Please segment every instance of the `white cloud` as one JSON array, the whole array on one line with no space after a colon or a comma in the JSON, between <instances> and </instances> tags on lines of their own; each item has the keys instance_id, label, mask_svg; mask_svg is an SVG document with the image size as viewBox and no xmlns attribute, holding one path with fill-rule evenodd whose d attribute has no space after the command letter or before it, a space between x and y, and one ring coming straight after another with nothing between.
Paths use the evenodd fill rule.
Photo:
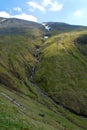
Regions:
<instances>
[{"instance_id":1,"label":"white cloud","mask_svg":"<svg viewBox=\"0 0 87 130\"><path fill-rule=\"evenodd\" d=\"M2 17L9 18L10 16L10 14L4 11L0 12L0 17Z\"/></svg>"},{"instance_id":2,"label":"white cloud","mask_svg":"<svg viewBox=\"0 0 87 130\"><path fill-rule=\"evenodd\" d=\"M63 8L63 4L59 4L58 1L54 0L55 1L51 0L43 0L43 4L46 8L48 5L48 10L53 11L58 11L62 9Z\"/></svg>"},{"instance_id":3,"label":"white cloud","mask_svg":"<svg viewBox=\"0 0 87 130\"><path fill-rule=\"evenodd\" d=\"M37 9L44 12L45 10L45 8L43 6L38 4L39 3L33 2L28 2L28 5L32 7L33 9Z\"/></svg>"},{"instance_id":4,"label":"white cloud","mask_svg":"<svg viewBox=\"0 0 87 130\"><path fill-rule=\"evenodd\" d=\"M43 5L46 6L50 5L52 3L51 0L43 0Z\"/></svg>"},{"instance_id":5,"label":"white cloud","mask_svg":"<svg viewBox=\"0 0 87 130\"><path fill-rule=\"evenodd\" d=\"M34 16L23 13L21 14L20 14L12 16L11 17L15 18L24 19L25 20L37 22L37 18Z\"/></svg>"},{"instance_id":6,"label":"white cloud","mask_svg":"<svg viewBox=\"0 0 87 130\"><path fill-rule=\"evenodd\" d=\"M79 16L79 18L82 14L81 10L76 10L74 14L75 16Z\"/></svg>"},{"instance_id":7,"label":"white cloud","mask_svg":"<svg viewBox=\"0 0 87 130\"><path fill-rule=\"evenodd\" d=\"M59 11L63 8L63 4L60 4L56 1L52 3L51 4L50 10L53 11Z\"/></svg>"},{"instance_id":8,"label":"white cloud","mask_svg":"<svg viewBox=\"0 0 87 130\"><path fill-rule=\"evenodd\" d=\"M16 7L14 8L13 9L13 10L18 12L22 12L22 9L20 7Z\"/></svg>"},{"instance_id":9,"label":"white cloud","mask_svg":"<svg viewBox=\"0 0 87 130\"><path fill-rule=\"evenodd\" d=\"M17 18L26 20L31 21L37 22L37 18L35 16L29 15L25 13L21 13L16 15L11 15L8 13L4 11L3 11L1 12L0 13L0 17L11 18Z\"/></svg>"},{"instance_id":10,"label":"white cloud","mask_svg":"<svg viewBox=\"0 0 87 130\"><path fill-rule=\"evenodd\" d=\"M32 7L32 9L29 9L30 11L34 11L35 9L37 9L43 12L45 12L47 8L47 9L51 11L60 11L63 8L63 4L60 4L60 3L59 4L57 0L54 0L54 1L53 0L43 0L43 2L39 4L35 2L32 2L32 1L28 2L27 4L29 5L29 8ZM34 10L31 10L34 9Z\"/></svg>"}]
</instances>

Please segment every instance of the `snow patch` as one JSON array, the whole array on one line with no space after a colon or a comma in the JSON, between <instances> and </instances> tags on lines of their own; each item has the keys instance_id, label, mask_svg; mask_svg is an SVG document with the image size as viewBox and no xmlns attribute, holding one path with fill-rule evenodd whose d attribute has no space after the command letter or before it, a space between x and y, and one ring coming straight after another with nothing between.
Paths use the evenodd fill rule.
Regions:
<instances>
[{"instance_id":1,"label":"snow patch","mask_svg":"<svg viewBox=\"0 0 87 130\"><path fill-rule=\"evenodd\" d=\"M0 19L0 23L1 23L7 20L8 19L2 19L1 21Z\"/></svg>"},{"instance_id":2,"label":"snow patch","mask_svg":"<svg viewBox=\"0 0 87 130\"><path fill-rule=\"evenodd\" d=\"M51 28L49 26L45 25L45 29L49 31Z\"/></svg>"},{"instance_id":3,"label":"snow patch","mask_svg":"<svg viewBox=\"0 0 87 130\"><path fill-rule=\"evenodd\" d=\"M48 36L44 36L44 39L48 39Z\"/></svg>"},{"instance_id":4,"label":"snow patch","mask_svg":"<svg viewBox=\"0 0 87 130\"><path fill-rule=\"evenodd\" d=\"M45 29L48 31L52 28L50 27L44 23L41 24L45 27Z\"/></svg>"}]
</instances>

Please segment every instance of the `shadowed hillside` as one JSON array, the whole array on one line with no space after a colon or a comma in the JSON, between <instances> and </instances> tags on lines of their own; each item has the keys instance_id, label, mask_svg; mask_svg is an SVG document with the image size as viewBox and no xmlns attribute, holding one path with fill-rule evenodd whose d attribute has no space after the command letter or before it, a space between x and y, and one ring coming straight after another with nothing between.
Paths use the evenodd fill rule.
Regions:
<instances>
[{"instance_id":1,"label":"shadowed hillside","mask_svg":"<svg viewBox=\"0 0 87 130\"><path fill-rule=\"evenodd\" d=\"M41 36L40 33L42 34L41 30L44 30L43 26L41 24L33 22L30 21L30 22L23 20L13 18L9 19L5 18L0 18L0 35L7 35L5 34L9 35L7 34L11 35L10 34L16 35L17 34L24 35L28 33L29 34L35 36Z\"/></svg>"},{"instance_id":2,"label":"shadowed hillside","mask_svg":"<svg viewBox=\"0 0 87 130\"><path fill-rule=\"evenodd\" d=\"M73 31L78 30L78 31L81 30L87 29L87 27L83 26L73 25L68 24L59 22L46 22L45 24L50 27L50 33L49 31L48 35L51 36L61 33Z\"/></svg>"}]
</instances>

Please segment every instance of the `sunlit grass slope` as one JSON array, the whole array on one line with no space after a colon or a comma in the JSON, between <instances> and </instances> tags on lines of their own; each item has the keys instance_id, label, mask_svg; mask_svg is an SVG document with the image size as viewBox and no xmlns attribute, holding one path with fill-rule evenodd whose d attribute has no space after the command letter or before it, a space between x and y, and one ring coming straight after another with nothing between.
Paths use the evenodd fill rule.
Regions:
<instances>
[{"instance_id":1,"label":"sunlit grass slope","mask_svg":"<svg viewBox=\"0 0 87 130\"><path fill-rule=\"evenodd\" d=\"M72 114L71 114L67 111L57 108L53 105L50 103L48 99L44 99L44 102L43 99L38 93L38 100L31 98L27 96L18 94L8 90L3 87L0 86L0 122L0 129L3 130L51 130L49 129L56 130L84 130L87 128L86 124L86 120L84 119L80 119ZM20 103L23 107L23 108L16 105L14 102ZM6 94L6 96L8 96L14 100L11 101L3 95ZM59 110L61 112L56 112ZM45 116L40 116L43 115ZM66 113L66 117L65 115ZM68 118L67 116L68 114Z\"/></svg>"},{"instance_id":2,"label":"sunlit grass slope","mask_svg":"<svg viewBox=\"0 0 87 130\"><path fill-rule=\"evenodd\" d=\"M87 60L86 56L82 52L85 48L85 54L87 51L87 42L86 40L84 45L82 42L81 37L81 36L87 37L87 31L80 31L82 32L77 32L67 33L59 35L57 35L53 37L48 39L45 44L42 48L40 58L40 63L37 67L37 69L36 73L34 77L34 81L38 84L41 89L42 89L52 98L58 103L64 106L64 107L77 114L87 116Z\"/></svg>"},{"instance_id":3,"label":"sunlit grass slope","mask_svg":"<svg viewBox=\"0 0 87 130\"><path fill-rule=\"evenodd\" d=\"M71 113L67 114L64 110L57 108L47 99L42 98L39 93L33 86L29 81L29 77L31 74L31 69L34 64L34 60L33 53L35 49L35 46L41 43L41 39L37 40L37 38L33 40L28 36L24 36L16 35L18 36L10 35L11 36L6 35L0 37L0 64L0 129L3 130L30 130L51 130L49 129L58 130L68 129L72 130L76 129L77 130L83 130L84 128L83 124L78 123L78 121L86 122L83 120L81 120L77 118L77 122L73 122L75 118L72 118L70 122L69 120L69 116L66 115L71 115ZM22 105L24 107L22 108L18 106L17 106L18 103ZM44 117L41 117L40 114L44 114ZM8 95L12 100L11 102L8 97ZM15 100L16 104L14 102ZM59 111L59 113L56 112ZM86 124L85 127L87 127Z\"/></svg>"}]
</instances>

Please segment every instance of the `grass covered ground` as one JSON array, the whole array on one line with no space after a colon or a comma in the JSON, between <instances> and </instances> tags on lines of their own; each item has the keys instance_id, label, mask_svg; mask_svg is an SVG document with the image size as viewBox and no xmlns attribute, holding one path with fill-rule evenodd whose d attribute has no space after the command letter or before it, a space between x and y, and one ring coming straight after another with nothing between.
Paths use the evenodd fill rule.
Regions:
<instances>
[{"instance_id":1,"label":"grass covered ground","mask_svg":"<svg viewBox=\"0 0 87 130\"><path fill-rule=\"evenodd\" d=\"M0 129L3 130L51 130L49 129L58 130L84 130L87 128L86 123L87 123L85 119L80 119L80 118L75 116L67 111L66 111L59 107L59 108L52 104L49 99L45 99L38 94L38 100L36 97L35 99L31 97L12 92L8 90L3 87L0 86ZM3 93L10 97L13 100L11 101L3 95ZM20 104L24 107L20 107L16 105L18 103ZM34 91L37 92L37 90ZM16 103L16 104L14 103L15 101ZM43 115L45 116L40 116ZM69 117L70 116L71 114L71 117ZM68 114L68 117L67 116Z\"/></svg>"},{"instance_id":2,"label":"grass covered ground","mask_svg":"<svg viewBox=\"0 0 87 130\"><path fill-rule=\"evenodd\" d=\"M77 114L87 116L87 60L85 56L83 54L78 47L79 46L80 46L78 42L76 42L76 39L82 35L83 35L87 34L87 32L86 31L82 31L80 32L76 32L68 33L57 35L53 37L48 39L45 44L42 48L40 58L40 63L37 67L37 70L35 74L34 79L35 83L37 83L41 89L42 89L52 98L58 103L63 105L64 107ZM85 52L87 51L83 44L81 44L81 49L82 51L84 47L85 48Z\"/></svg>"}]
</instances>

